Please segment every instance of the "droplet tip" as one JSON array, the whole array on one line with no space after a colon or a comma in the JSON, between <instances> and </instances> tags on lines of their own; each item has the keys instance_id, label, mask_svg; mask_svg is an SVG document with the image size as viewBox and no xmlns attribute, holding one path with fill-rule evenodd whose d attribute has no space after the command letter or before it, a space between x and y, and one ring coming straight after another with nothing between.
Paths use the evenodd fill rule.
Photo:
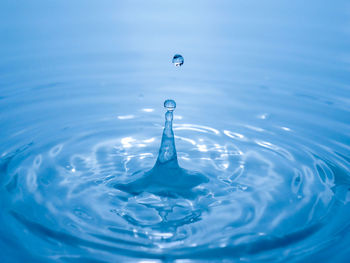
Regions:
<instances>
[{"instance_id":1,"label":"droplet tip","mask_svg":"<svg viewBox=\"0 0 350 263\"><path fill-rule=\"evenodd\" d=\"M175 101L171 99L167 99L166 101L165 99L164 106L167 110L168 111L174 111L176 107L176 103Z\"/></svg>"}]
</instances>

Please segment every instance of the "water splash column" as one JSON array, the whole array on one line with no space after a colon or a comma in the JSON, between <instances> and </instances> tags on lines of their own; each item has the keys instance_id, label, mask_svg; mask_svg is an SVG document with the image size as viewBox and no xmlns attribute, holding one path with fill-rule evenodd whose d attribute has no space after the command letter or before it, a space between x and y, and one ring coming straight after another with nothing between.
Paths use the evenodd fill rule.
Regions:
<instances>
[{"instance_id":1,"label":"water splash column","mask_svg":"<svg viewBox=\"0 0 350 263\"><path fill-rule=\"evenodd\" d=\"M173 116L173 112L176 108L176 104L174 100L166 100L164 103L164 107L168 110L165 114L165 126L163 131L161 145L156 165L165 165L165 163L168 167L169 165L173 166L178 167L178 163L176 150L174 137L174 133L172 127Z\"/></svg>"}]
</instances>

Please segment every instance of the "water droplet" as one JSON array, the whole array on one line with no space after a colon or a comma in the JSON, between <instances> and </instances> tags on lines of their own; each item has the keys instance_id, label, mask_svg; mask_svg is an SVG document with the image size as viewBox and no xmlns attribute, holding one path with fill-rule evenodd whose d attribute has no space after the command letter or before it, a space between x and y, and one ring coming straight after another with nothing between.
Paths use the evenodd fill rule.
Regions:
<instances>
[{"instance_id":1,"label":"water droplet","mask_svg":"<svg viewBox=\"0 0 350 263\"><path fill-rule=\"evenodd\" d=\"M167 108L167 111L174 111L175 107L176 109L176 104L174 100L169 99L164 102L164 107Z\"/></svg>"},{"instance_id":2,"label":"water droplet","mask_svg":"<svg viewBox=\"0 0 350 263\"><path fill-rule=\"evenodd\" d=\"M184 60L183 56L179 54L175 54L172 60L172 63L176 66L182 66L184 62Z\"/></svg>"}]
</instances>

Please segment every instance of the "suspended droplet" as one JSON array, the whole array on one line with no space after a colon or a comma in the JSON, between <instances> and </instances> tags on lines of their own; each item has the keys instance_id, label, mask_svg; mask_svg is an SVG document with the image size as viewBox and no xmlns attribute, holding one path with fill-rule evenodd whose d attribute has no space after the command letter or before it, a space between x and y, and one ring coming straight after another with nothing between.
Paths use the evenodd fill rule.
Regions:
<instances>
[{"instance_id":1,"label":"suspended droplet","mask_svg":"<svg viewBox=\"0 0 350 263\"><path fill-rule=\"evenodd\" d=\"M184 62L184 60L183 56L179 54L175 54L172 60L172 63L176 66L182 66Z\"/></svg>"},{"instance_id":2,"label":"suspended droplet","mask_svg":"<svg viewBox=\"0 0 350 263\"><path fill-rule=\"evenodd\" d=\"M167 111L174 111L175 107L176 109L176 104L174 100L169 99L164 102L164 107L167 108Z\"/></svg>"}]
</instances>

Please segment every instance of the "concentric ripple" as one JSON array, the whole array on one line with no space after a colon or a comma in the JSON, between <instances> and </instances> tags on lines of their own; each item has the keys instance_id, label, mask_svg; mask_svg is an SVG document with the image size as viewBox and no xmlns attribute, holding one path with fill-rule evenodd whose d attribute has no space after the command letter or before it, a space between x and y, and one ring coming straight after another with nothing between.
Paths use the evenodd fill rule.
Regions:
<instances>
[{"instance_id":1,"label":"concentric ripple","mask_svg":"<svg viewBox=\"0 0 350 263\"><path fill-rule=\"evenodd\" d=\"M88 257L97 259L99 254L110 260L117 255L121 259L128 257L171 260L182 259L199 260L221 258L251 258L271 260L277 256L271 251L283 247L289 252L284 257L297 253L302 253L312 245L316 250L335 241L326 236L334 228L329 225L340 204L345 205L350 201L350 195L347 186L337 183L348 172L346 163L335 165L333 161L321 157L321 153L316 153L290 139L283 142L251 137L254 133L247 134L236 132L235 128L224 130L197 124L178 123L174 126L180 166L208 176L209 181L196 187L196 196L189 198L153 194L146 191L136 195L113 188L115 182L122 183L139 178L141 171L149 170L154 165L160 141L159 128L146 126L147 134L133 134L132 130L124 132L129 135L122 137L115 136L112 140L102 140L83 151L79 150L80 145L89 143L96 135L84 136L33 151L34 144L30 144L2 156L3 185L5 190L3 203L8 211L1 219L11 223L8 230L20 237L26 249L33 252L36 246L45 246L46 250L32 256L74 261L74 254L84 254ZM62 249L69 251L69 255L60 255ZM246 129L237 126L236 130Z\"/></svg>"}]
</instances>

